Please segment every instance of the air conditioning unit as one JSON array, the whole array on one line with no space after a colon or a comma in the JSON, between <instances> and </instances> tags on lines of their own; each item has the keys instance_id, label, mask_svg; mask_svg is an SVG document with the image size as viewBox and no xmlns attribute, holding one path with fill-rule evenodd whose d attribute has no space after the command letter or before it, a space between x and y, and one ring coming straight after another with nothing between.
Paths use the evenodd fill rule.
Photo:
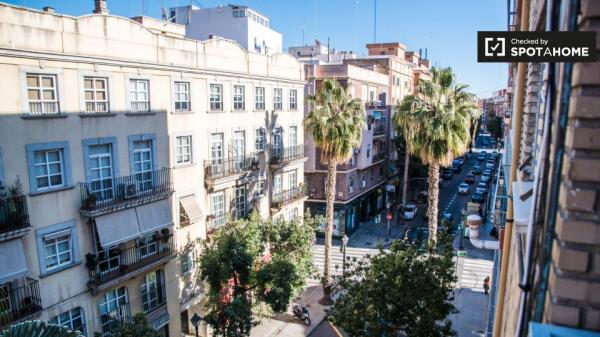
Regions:
<instances>
[{"instance_id":1,"label":"air conditioning unit","mask_svg":"<svg viewBox=\"0 0 600 337\"><path fill-rule=\"evenodd\" d=\"M360 182L360 186L364 188L365 186L366 188L366 181L364 180Z\"/></svg>"},{"instance_id":2,"label":"air conditioning unit","mask_svg":"<svg viewBox=\"0 0 600 337\"><path fill-rule=\"evenodd\" d=\"M124 196L125 199L129 199L137 197L138 191L137 183L134 182L132 183L123 184L123 188Z\"/></svg>"}]
</instances>

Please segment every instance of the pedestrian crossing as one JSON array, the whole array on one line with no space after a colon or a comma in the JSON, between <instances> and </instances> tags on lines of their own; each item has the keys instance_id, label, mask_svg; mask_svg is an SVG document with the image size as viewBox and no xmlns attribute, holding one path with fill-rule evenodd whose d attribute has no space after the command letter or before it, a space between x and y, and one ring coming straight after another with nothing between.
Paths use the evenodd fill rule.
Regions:
<instances>
[{"instance_id":1,"label":"pedestrian crossing","mask_svg":"<svg viewBox=\"0 0 600 337\"><path fill-rule=\"evenodd\" d=\"M330 271L331 275L342 275L342 268L343 254L340 250L340 246L333 246L331 250L331 254ZM359 260L364 258L368 254L372 256L379 253L379 250L375 248L369 248L347 247L346 250L346 257L353 261L354 259ZM324 265L324 245L313 245L313 261L319 272L319 275L323 275ZM336 270L336 264L338 268Z\"/></svg>"},{"instance_id":2,"label":"pedestrian crossing","mask_svg":"<svg viewBox=\"0 0 600 337\"><path fill-rule=\"evenodd\" d=\"M489 276L491 278L493 270L493 261L481 259L473 259L468 257L466 258L460 258L458 262L458 288L468 288L475 291L483 292L483 282L485 278Z\"/></svg>"}]
</instances>

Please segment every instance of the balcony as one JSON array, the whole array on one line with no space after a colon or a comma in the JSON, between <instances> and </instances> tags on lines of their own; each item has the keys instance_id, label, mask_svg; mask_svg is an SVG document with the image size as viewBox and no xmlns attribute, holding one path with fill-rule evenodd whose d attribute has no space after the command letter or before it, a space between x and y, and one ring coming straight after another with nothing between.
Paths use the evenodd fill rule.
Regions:
<instances>
[{"instance_id":1,"label":"balcony","mask_svg":"<svg viewBox=\"0 0 600 337\"><path fill-rule=\"evenodd\" d=\"M373 155L372 160L373 163L375 163L382 160L386 158L387 153L384 151L378 153Z\"/></svg>"},{"instance_id":2,"label":"balcony","mask_svg":"<svg viewBox=\"0 0 600 337\"><path fill-rule=\"evenodd\" d=\"M0 315L3 319L0 319L0 330L5 328L14 323L32 318L35 315L41 312L42 308L39 287L39 283L35 280L26 278L23 286L16 287L12 287L7 284L0 287L0 303L4 304L0 309Z\"/></svg>"},{"instance_id":3,"label":"balcony","mask_svg":"<svg viewBox=\"0 0 600 337\"><path fill-rule=\"evenodd\" d=\"M174 192L170 168L162 168L157 170L133 175L85 183L80 183L81 199L82 204L80 212L83 216L90 217L94 217L120 210L137 206L166 198Z\"/></svg>"},{"instance_id":4,"label":"balcony","mask_svg":"<svg viewBox=\"0 0 600 337\"><path fill-rule=\"evenodd\" d=\"M0 199L0 242L22 237L30 230L30 227L26 196L22 195L18 195L16 196L12 196Z\"/></svg>"},{"instance_id":5,"label":"balcony","mask_svg":"<svg viewBox=\"0 0 600 337\"><path fill-rule=\"evenodd\" d=\"M378 125L374 124L372 127L373 133L374 136L378 136L385 135L385 125Z\"/></svg>"},{"instance_id":6,"label":"balcony","mask_svg":"<svg viewBox=\"0 0 600 337\"><path fill-rule=\"evenodd\" d=\"M147 272L155 267L168 261L175 255L176 251L172 234L158 232L155 234L154 240L143 244L139 241L133 246L122 249L118 247L112 248L105 251L100 256L91 254L86 255L86 267L88 267L90 280L88 284L94 295L103 290L111 287L125 280Z\"/></svg>"},{"instance_id":7,"label":"balcony","mask_svg":"<svg viewBox=\"0 0 600 337\"><path fill-rule=\"evenodd\" d=\"M258 156L253 155L244 157L216 160L206 160L204 164L205 182L207 189L212 190L214 186L233 177L246 173L258 171L260 168Z\"/></svg>"},{"instance_id":8,"label":"balcony","mask_svg":"<svg viewBox=\"0 0 600 337\"><path fill-rule=\"evenodd\" d=\"M299 145L295 146L281 148L272 148L270 152L270 160L269 164L272 170L278 170L287 165L293 162L298 161L305 159L305 150L304 145Z\"/></svg>"},{"instance_id":9,"label":"balcony","mask_svg":"<svg viewBox=\"0 0 600 337\"><path fill-rule=\"evenodd\" d=\"M307 195L307 189L305 185L299 185L297 187L277 193L272 196L271 205L271 209L272 213L276 213L279 210L286 205L303 198Z\"/></svg>"}]
</instances>

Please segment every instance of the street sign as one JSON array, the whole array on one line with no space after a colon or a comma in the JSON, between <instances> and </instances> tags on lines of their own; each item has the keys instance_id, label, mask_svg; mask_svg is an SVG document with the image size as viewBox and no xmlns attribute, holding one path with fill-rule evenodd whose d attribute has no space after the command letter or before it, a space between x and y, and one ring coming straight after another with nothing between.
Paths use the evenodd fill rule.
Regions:
<instances>
[{"instance_id":1,"label":"street sign","mask_svg":"<svg viewBox=\"0 0 600 337\"><path fill-rule=\"evenodd\" d=\"M462 250L458 250L460 251L457 251L457 256L460 257L466 257L467 255L467 251Z\"/></svg>"},{"instance_id":2,"label":"street sign","mask_svg":"<svg viewBox=\"0 0 600 337\"><path fill-rule=\"evenodd\" d=\"M388 220L392 220L392 214L391 213L387 213L386 218Z\"/></svg>"}]
</instances>

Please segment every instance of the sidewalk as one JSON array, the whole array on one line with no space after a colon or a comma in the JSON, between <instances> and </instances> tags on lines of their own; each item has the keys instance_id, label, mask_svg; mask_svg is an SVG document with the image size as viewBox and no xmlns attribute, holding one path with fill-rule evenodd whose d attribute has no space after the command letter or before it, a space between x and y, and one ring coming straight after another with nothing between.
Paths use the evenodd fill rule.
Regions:
<instances>
[{"instance_id":1,"label":"sidewalk","mask_svg":"<svg viewBox=\"0 0 600 337\"><path fill-rule=\"evenodd\" d=\"M306 326L302 321L296 319L291 312L291 308L286 314L278 314L270 319L265 319L256 327L252 330L251 337L271 337L275 336L296 337L304 337L309 335L325 318L324 307L319 302L323 295L322 288L320 284L312 282L307 287L303 293L297 299L294 303L302 303L306 305L312 322L310 326Z\"/></svg>"}]
</instances>

